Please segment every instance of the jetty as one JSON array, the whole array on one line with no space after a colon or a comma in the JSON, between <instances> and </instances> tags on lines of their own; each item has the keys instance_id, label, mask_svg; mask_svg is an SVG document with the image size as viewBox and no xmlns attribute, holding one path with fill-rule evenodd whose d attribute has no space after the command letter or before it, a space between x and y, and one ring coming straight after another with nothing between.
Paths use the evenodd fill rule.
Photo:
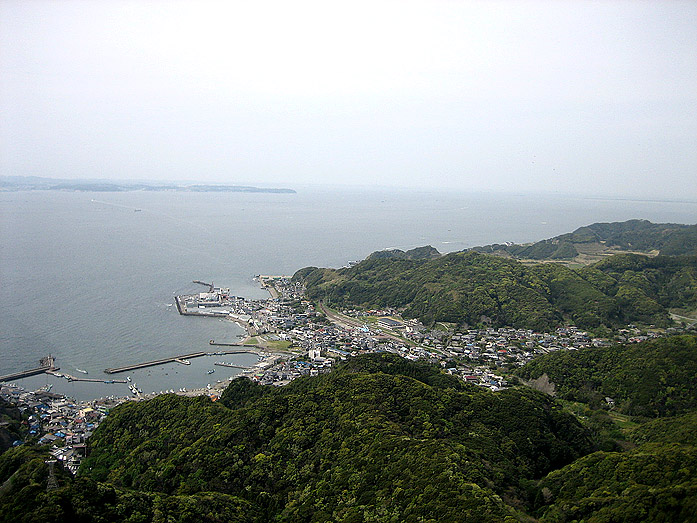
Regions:
<instances>
[{"instance_id":1,"label":"jetty","mask_svg":"<svg viewBox=\"0 0 697 523\"><path fill-rule=\"evenodd\" d=\"M110 384L115 383L127 383L126 380L115 379L111 379L87 378L78 377L67 374L58 375L57 376L55 372L51 371L46 373L58 377L63 377L69 381L89 382Z\"/></svg>"},{"instance_id":2,"label":"jetty","mask_svg":"<svg viewBox=\"0 0 697 523\"><path fill-rule=\"evenodd\" d=\"M207 352L197 352L188 354L170 357L121 367L104 369L104 372L108 374L113 374L130 371L143 368L165 364L193 358L204 356L208 354Z\"/></svg>"},{"instance_id":3,"label":"jetty","mask_svg":"<svg viewBox=\"0 0 697 523\"><path fill-rule=\"evenodd\" d=\"M219 342L214 342L216 341L212 339L209 341L209 345L214 346L219 346L240 347L258 349L259 347L258 345L244 344L239 343Z\"/></svg>"},{"instance_id":4,"label":"jetty","mask_svg":"<svg viewBox=\"0 0 697 523\"><path fill-rule=\"evenodd\" d=\"M232 364L224 362L215 362L214 365L226 367L241 369L247 369L250 367Z\"/></svg>"},{"instance_id":5,"label":"jetty","mask_svg":"<svg viewBox=\"0 0 697 523\"><path fill-rule=\"evenodd\" d=\"M214 288L214 287L213 283L209 283L198 280L194 280L193 283L201 285L208 287L209 291L207 292L213 292Z\"/></svg>"},{"instance_id":6,"label":"jetty","mask_svg":"<svg viewBox=\"0 0 697 523\"><path fill-rule=\"evenodd\" d=\"M35 368L6 375L0 377L0 382L12 381L52 371L60 370L55 365L55 358L49 354L39 360L40 366Z\"/></svg>"}]
</instances>

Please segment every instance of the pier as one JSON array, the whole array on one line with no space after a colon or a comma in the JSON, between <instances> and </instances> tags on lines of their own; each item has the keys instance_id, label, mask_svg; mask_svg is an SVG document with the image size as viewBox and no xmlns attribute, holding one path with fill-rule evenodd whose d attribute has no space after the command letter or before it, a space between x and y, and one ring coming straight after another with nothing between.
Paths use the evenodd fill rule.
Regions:
<instances>
[{"instance_id":1,"label":"pier","mask_svg":"<svg viewBox=\"0 0 697 523\"><path fill-rule=\"evenodd\" d=\"M63 377L69 381L89 382L110 384L115 383L127 383L127 380L113 379L109 379L87 378L83 378L74 376L67 374L57 374L53 371L49 371L45 372L56 377Z\"/></svg>"},{"instance_id":2,"label":"pier","mask_svg":"<svg viewBox=\"0 0 697 523\"><path fill-rule=\"evenodd\" d=\"M178 360L184 360L204 356L208 354L207 352L197 352L193 353L150 361L117 368L109 368L104 370L105 373L110 374L125 372L147 367L160 365L175 362Z\"/></svg>"},{"instance_id":3,"label":"pier","mask_svg":"<svg viewBox=\"0 0 697 523\"><path fill-rule=\"evenodd\" d=\"M262 288L263 288L269 292L271 299L278 299L279 295L273 283L274 280L288 277L281 276L258 275L258 279Z\"/></svg>"},{"instance_id":4,"label":"pier","mask_svg":"<svg viewBox=\"0 0 697 523\"><path fill-rule=\"evenodd\" d=\"M42 358L39 360L40 366L36 368L23 371L3 376L0 376L0 382L12 381L52 371L60 370L55 365L55 358L50 355Z\"/></svg>"}]
</instances>

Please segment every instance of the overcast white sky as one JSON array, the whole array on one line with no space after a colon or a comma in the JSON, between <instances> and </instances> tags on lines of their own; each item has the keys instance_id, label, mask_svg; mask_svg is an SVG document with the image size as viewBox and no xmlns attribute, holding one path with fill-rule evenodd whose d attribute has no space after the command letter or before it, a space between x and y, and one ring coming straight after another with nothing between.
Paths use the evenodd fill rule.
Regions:
<instances>
[{"instance_id":1,"label":"overcast white sky","mask_svg":"<svg viewBox=\"0 0 697 523\"><path fill-rule=\"evenodd\" d=\"M183 180L287 186L316 183L527 191L577 192L626 196L697 197L697 3L693 1L488 1L293 1L289 2L29 1L0 0L0 174L76 178Z\"/></svg>"}]
</instances>

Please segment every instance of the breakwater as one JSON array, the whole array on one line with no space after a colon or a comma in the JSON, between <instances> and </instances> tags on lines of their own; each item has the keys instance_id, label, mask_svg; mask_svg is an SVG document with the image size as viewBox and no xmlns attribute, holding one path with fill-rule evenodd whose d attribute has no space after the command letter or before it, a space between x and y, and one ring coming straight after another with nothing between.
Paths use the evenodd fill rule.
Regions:
<instances>
[{"instance_id":1,"label":"breakwater","mask_svg":"<svg viewBox=\"0 0 697 523\"><path fill-rule=\"evenodd\" d=\"M32 376L51 371L59 370L55 365L55 358L50 355L40 359L40 366L36 368L18 372L2 376L0 376L0 382L12 381Z\"/></svg>"},{"instance_id":2,"label":"breakwater","mask_svg":"<svg viewBox=\"0 0 697 523\"><path fill-rule=\"evenodd\" d=\"M193 283L201 285L208 287L208 292L213 292L214 288L214 287L213 283L209 283L199 280L193 280Z\"/></svg>"},{"instance_id":3,"label":"breakwater","mask_svg":"<svg viewBox=\"0 0 697 523\"><path fill-rule=\"evenodd\" d=\"M46 373L52 375L56 377L62 377L70 381L86 382L111 384L116 383L127 383L127 380L114 379L110 379L88 378L78 377L67 374L60 374L53 371L46 371Z\"/></svg>"},{"instance_id":4,"label":"breakwater","mask_svg":"<svg viewBox=\"0 0 697 523\"><path fill-rule=\"evenodd\" d=\"M243 347L256 349L260 348L256 345L226 342L215 342L215 340L210 340L208 345L215 346L222 346L239 347Z\"/></svg>"},{"instance_id":5,"label":"breakwater","mask_svg":"<svg viewBox=\"0 0 697 523\"><path fill-rule=\"evenodd\" d=\"M232 364L224 362L215 362L214 365L232 368L242 369L246 370L250 367Z\"/></svg>"},{"instance_id":6,"label":"breakwater","mask_svg":"<svg viewBox=\"0 0 697 523\"><path fill-rule=\"evenodd\" d=\"M114 374L152 366L175 362L178 360L184 360L204 356L208 354L207 352L196 352L193 353L154 360L135 364L121 367L104 369L104 372L108 374Z\"/></svg>"}]
</instances>

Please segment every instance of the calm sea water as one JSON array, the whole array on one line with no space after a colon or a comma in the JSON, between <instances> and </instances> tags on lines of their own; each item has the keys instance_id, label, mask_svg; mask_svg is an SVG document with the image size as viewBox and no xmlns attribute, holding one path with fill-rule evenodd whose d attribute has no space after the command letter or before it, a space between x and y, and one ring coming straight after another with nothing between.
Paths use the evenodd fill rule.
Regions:
<instances>
[{"instance_id":1,"label":"calm sea water","mask_svg":"<svg viewBox=\"0 0 697 523\"><path fill-rule=\"evenodd\" d=\"M87 369L90 377L104 377L103 369L157 358L208 349L208 339L236 341L243 331L233 323L219 319L180 317L172 305L174 295L201 291L191 280L211 281L245 297L267 297L253 280L255 274L290 274L307 265L338 267L384 248L406 249L429 244L446 253L472 246L504 241L525 242L551 237L594 222L642 218L657 222L697 223L697 202L657 202L591 199L556 196L430 193L389 190L371 192L301 189L296 194L178 193L129 192L125 193L16 192L0 194L0 375L36 366L40 357L52 352L61 368L76 376L75 368ZM206 374L213 361L203 357L189 367L174 364L131 373L144 391L198 387L236 373L217 369L214 375ZM67 393L81 399L128 392L125 386L75 383L40 376L18 382L32 387L55 382L54 391ZM238 356L238 364L253 363L253 356Z\"/></svg>"}]
</instances>

